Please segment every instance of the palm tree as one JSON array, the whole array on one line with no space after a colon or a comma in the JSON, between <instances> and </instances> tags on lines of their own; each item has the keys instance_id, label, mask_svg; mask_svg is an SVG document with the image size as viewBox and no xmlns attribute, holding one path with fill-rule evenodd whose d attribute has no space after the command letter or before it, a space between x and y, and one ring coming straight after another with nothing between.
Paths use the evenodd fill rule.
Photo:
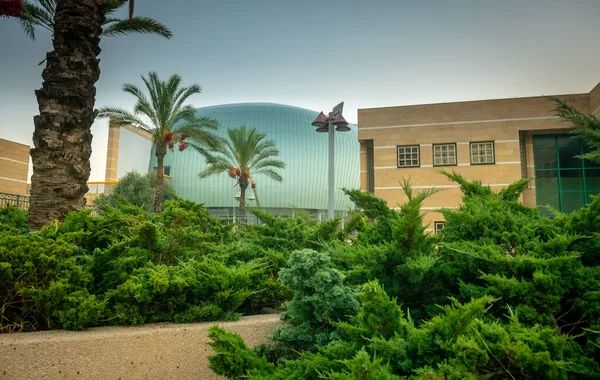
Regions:
<instances>
[{"instance_id":1,"label":"palm tree","mask_svg":"<svg viewBox=\"0 0 600 380\"><path fill-rule=\"evenodd\" d=\"M114 16L115 12L128 4L128 0L105 0L105 6L104 10L105 18L102 25L102 36L114 36L125 35L133 33L154 34L168 38L172 38L172 33L168 28L152 18L146 17L133 17L133 1L130 1L129 7L129 19L121 19ZM23 6L21 15L19 21L24 32L34 41L36 37L36 28L46 29L52 33L54 32L54 21L57 5L60 0L37 0L35 1L23 0Z\"/></svg>"},{"instance_id":2,"label":"palm tree","mask_svg":"<svg viewBox=\"0 0 600 380\"><path fill-rule=\"evenodd\" d=\"M42 89L35 91L40 113L34 117L33 147L30 152L32 158L33 170L29 215L29 228L34 232L54 218L62 219L71 211L80 210L85 204L84 197L88 190L86 183L90 176L91 127L96 115L94 108L95 98L95 84L100 74L98 56L100 52L100 39L107 21L106 11L119 9L127 0L45 0L46 7L33 8L30 3L23 2L25 18L19 18L25 30L31 37L35 37L35 25L51 26L53 33L53 49L46 57L46 66L42 74L43 81ZM114 21L108 23L110 35L122 34L133 31ZM129 19L133 20L134 0L129 0ZM47 16L34 16L32 9L45 11ZM50 22L42 24L43 19Z\"/></svg>"},{"instance_id":3,"label":"palm tree","mask_svg":"<svg viewBox=\"0 0 600 380\"><path fill-rule=\"evenodd\" d=\"M149 99L141 89L132 84L124 84L122 90L138 98L133 113L123 109L114 107L104 107L99 112L99 117L109 117L111 125L133 125L144 130L152 135L157 159L157 170L155 182L153 209L157 212L162 210L164 176L163 171L164 158L168 148L172 150L177 142L179 151L185 150L188 146L187 138L193 140L195 146L202 153L208 154L208 151L219 148L222 140L213 131L218 129L217 121L204 117L197 117L192 106L183 104L190 96L201 92L201 87L195 84L188 87L181 87L182 78L178 75L173 75L166 81L161 80L155 72L150 72L148 78L141 76L148 92Z\"/></svg>"},{"instance_id":4,"label":"palm tree","mask_svg":"<svg viewBox=\"0 0 600 380\"><path fill-rule=\"evenodd\" d=\"M53 50L46 57L47 64L42 74L43 81L42 88L36 91L36 95L40 114L34 117L33 147L30 152L33 165L33 171L29 215L29 230L37 230L54 218L62 218L70 212L82 208L85 204L84 196L88 190L86 182L89 178L92 135L91 126L94 120L95 84L100 74L98 57L100 37L105 20L105 0L57 0L54 22Z\"/></svg>"},{"instance_id":5,"label":"palm tree","mask_svg":"<svg viewBox=\"0 0 600 380\"><path fill-rule=\"evenodd\" d=\"M207 160L207 168L199 174L202 179L219 173L226 172L232 178L236 180L235 186L240 185L240 198L239 202L240 218L243 222L245 214L246 189L250 186L255 190L256 182L252 176L262 174L278 182L282 182L282 176L275 170L285 168L285 163L274 158L280 155L273 140L265 140L266 136L253 129L248 130L245 125L237 129L227 131L228 137L221 146L212 153L204 154Z\"/></svg>"}]
</instances>

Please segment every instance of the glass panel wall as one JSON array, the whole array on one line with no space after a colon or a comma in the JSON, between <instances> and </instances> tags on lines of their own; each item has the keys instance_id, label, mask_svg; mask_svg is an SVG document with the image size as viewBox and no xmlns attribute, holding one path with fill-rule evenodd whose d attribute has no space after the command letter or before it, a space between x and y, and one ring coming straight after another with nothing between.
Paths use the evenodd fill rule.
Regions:
<instances>
[{"instance_id":1,"label":"glass panel wall","mask_svg":"<svg viewBox=\"0 0 600 380\"><path fill-rule=\"evenodd\" d=\"M575 139L567 135L533 135L533 141L536 193L536 202L542 214L551 215L551 211L544 205L565 213L569 213L589 204L591 195L600 194L600 165L577 157L582 154L589 152L589 146L580 139Z\"/></svg>"}]
</instances>

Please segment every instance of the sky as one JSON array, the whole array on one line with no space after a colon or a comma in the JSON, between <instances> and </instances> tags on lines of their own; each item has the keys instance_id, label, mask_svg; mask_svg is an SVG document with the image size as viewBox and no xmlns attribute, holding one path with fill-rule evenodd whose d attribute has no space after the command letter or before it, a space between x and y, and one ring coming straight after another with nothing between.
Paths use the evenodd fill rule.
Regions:
<instances>
[{"instance_id":1,"label":"sky","mask_svg":"<svg viewBox=\"0 0 600 380\"><path fill-rule=\"evenodd\" d=\"M600 0L319 0L142 0L136 2L136 15L156 18L170 28L175 36L169 40L157 36L139 35L103 38L100 57L101 76L97 84L96 107L112 105L132 109L135 99L121 90L123 83L142 85L140 76L155 70L162 78L178 72L182 77L184 85L201 84L203 92L190 98L189 103L197 107L238 102L272 102L292 105L319 111L328 111L341 101L345 102L344 115L349 122L357 122L357 109L363 108L588 92L600 81ZM34 91L41 87L42 60L51 48L51 36L41 29L35 42L24 36L16 19L0 18L0 137L32 146L33 118L38 112ZM104 181L108 122L100 118L92 126L93 144L91 181Z\"/></svg>"}]
</instances>

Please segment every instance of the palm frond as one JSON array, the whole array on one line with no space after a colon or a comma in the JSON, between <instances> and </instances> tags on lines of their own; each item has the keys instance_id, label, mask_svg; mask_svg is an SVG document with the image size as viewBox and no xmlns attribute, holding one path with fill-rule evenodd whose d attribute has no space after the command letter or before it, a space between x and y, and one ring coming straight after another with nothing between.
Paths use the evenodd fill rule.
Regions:
<instances>
[{"instance_id":1,"label":"palm frond","mask_svg":"<svg viewBox=\"0 0 600 380\"><path fill-rule=\"evenodd\" d=\"M154 34L170 39L172 36L172 32L167 27L156 20L148 17L133 17L130 19L124 20L116 19L112 19L107 23L105 23L102 34L105 36L111 36L111 37L123 35L128 35L133 33L150 34Z\"/></svg>"},{"instance_id":2,"label":"palm frond","mask_svg":"<svg viewBox=\"0 0 600 380\"><path fill-rule=\"evenodd\" d=\"M124 109L115 107L102 107L99 111L97 117L102 118L110 118L111 125L118 126L133 125L142 129L154 136L156 132L156 130L150 126L143 120L137 116Z\"/></svg>"},{"instance_id":3,"label":"palm frond","mask_svg":"<svg viewBox=\"0 0 600 380\"><path fill-rule=\"evenodd\" d=\"M143 81L148 91L150 97L151 103L152 108L154 109L156 114L158 112L159 102L158 96L156 91L156 87L160 85L160 81L156 72L150 72L147 78L141 76L142 81Z\"/></svg>"},{"instance_id":4,"label":"palm frond","mask_svg":"<svg viewBox=\"0 0 600 380\"><path fill-rule=\"evenodd\" d=\"M124 5L128 3L129 0L106 0L105 3L105 16L109 16L119 9L123 7Z\"/></svg>"},{"instance_id":5,"label":"palm frond","mask_svg":"<svg viewBox=\"0 0 600 380\"><path fill-rule=\"evenodd\" d=\"M134 114L142 114L149 118L154 124L158 124L158 119L155 111L152 107L146 96L141 89L136 86L128 83L123 85L122 90L127 93L131 94L137 98L137 102L134 108Z\"/></svg>"},{"instance_id":6,"label":"palm frond","mask_svg":"<svg viewBox=\"0 0 600 380\"><path fill-rule=\"evenodd\" d=\"M252 159L249 164L250 168L255 168L257 164L266 159L279 156L279 152L280 151L275 148L267 148L269 149L258 151L257 153Z\"/></svg>"},{"instance_id":7,"label":"palm frond","mask_svg":"<svg viewBox=\"0 0 600 380\"><path fill-rule=\"evenodd\" d=\"M255 173L259 170L265 168L271 168L284 169L286 164L282 161L273 159L264 159L259 162L253 167L251 168L253 169Z\"/></svg>"},{"instance_id":8,"label":"palm frond","mask_svg":"<svg viewBox=\"0 0 600 380\"><path fill-rule=\"evenodd\" d=\"M19 22L23 31L31 40L35 41L36 37L35 30L36 23L36 19L37 15L40 11L39 7L36 6L30 2L25 0L23 3L23 9L21 14L19 18Z\"/></svg>"},{"instance_id":9,"label":"palm frond","mask_svg":"<svg viewBox=\"0 0 600 380\"><path fill-rule=\"evenodd\" d=\"M134 0L105 0L105 11L106 19L103 25L103 36L113 36L126 35L134 33L144 33L160 35L168 39L172 38L172 32L167 27L156 20L148 17L133 17L133 12ZM43 28L53 33L55 12L57 5L57 0L39 0L35 1L23 0L23 10L19 21L25 34L33 40L35 40L35 32L37 27ZM129 2L129 18L125 20L111 17L116 11L126 5Z\"/></svg>"},{"instance_id":10,"label":"palm frond","mask_svg":"<svg viewBox=\"0 0 600 380\"><path fill-rule=\"evenodd\" d=\"M258 170L253 173L256 174L262 174L278 182L282 182L283 178L280 173L279 173L272 169L268 168L264 168Z\"/></svg>"},{"instance_id":11,"label":"palm frond","mask_svg":"<svg viewBox=\"0 0 600 380\"><path fill-rule=\"evenodd\" d=\"M213 150L207 146L202 144L198 144L194 142L189 142L189 146L196 151L206 158L210 156L213 152Z\"/></svg>"},{"instance_id":12,"label":"palm frond","mask_svg":"<svg viewBox=\"0 0 600 380\"><path fill-rule=\"evenodd\" d=\"M209 163L205 170L198 174L201 178L205 178L217 174L228 172L232 165L228 161L224 160L214 160L210 163ZM207 160L208 161L211 159Z\"/></svg>"},{"instance_id":13,"label":"palm frond","mask_svg":"<svg viewBox=\"0 0 600 380\"><path fill-rule=\"evenodd\" d=\"M54 16L56 5L56 0L38 0L37 4L30 1L24 0L22 13L19 18L19 22L25 34L31 39L35 41L36 35L36 27L40 27L53 33Z\"/></svg>"},{"instance_id":14,"label":"palm frond","mask_svg":"<svg viewBox=\"0 0 600 380\"><path fill-rule=\"evenodd\" d=\"M194 144L194 148L203 155L207 155L203 151L214 152L221 148L223 144L223 139L212 131L218 129L218 121L205 117L195 117L185 119L183 122L177 124L177 126L172 132L178 135L187 135L190 142Z\"/></svg>"},{"instance_id":15,"label":"palm frond","mask_svg":"<svg viewBox=\"0 0 600 380\"><path fill-rule=\"evenodd\" d=\"M196 84L186 88L181 88L174 97L175 99L173 107L174 110L179 110L182 106L185 101L191 96L195 94L199 94L203 91L202 90L200 86Z\"/></svg>"},{"instance_id":16,"label":"palm frond","mask_svg":"<svg viewBox=\"0 0 600 380\"><path fill-rule=\"evenodd\" d=\"M207 167L201 174L203 178L219 172L227 171L232 167L239 167L244 171L250 172L250 176L257 174L262 174L269 178L279 182L283 180L282 175L275 170L285 168L285 162L273 158L279 156L279 152L275 147L275 142L272 140L266 140L264 134L258 132L255 128L249 129L245 126L241 126L240 128L227 130L227 139L224 140L222 145L212 153L209 153L207 157Z\"/></svg>"}]
</instances>

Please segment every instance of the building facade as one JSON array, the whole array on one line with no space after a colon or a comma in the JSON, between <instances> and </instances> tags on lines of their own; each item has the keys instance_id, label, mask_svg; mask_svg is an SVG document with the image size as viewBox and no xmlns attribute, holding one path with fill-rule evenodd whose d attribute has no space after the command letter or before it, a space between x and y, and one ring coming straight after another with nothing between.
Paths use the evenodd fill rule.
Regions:
<instances>
[{"instance_id":1,"label":"building facade","mask_svg":"<svg viewBox=\"0 0 600 380\"><path fill-rule=\"evenodd\" d=\"M570 126L554 117L555 104L545 97L519 98L365 109L358 110L359 139L361 147L361 189L387 201L389 206L396 208L407 200L398 182L404 178L409 180L415 190L435 187L442 190L425 201L422 210L426 211L425 222L430 230L443 228L443 216L437 210L441 208L457 208L462 196L457 184L449 181L439 170L456 171L468 179L475 179L497 191L522 178L532 179L521 200L528 206L550 206L562 212L570 212L589 203L589 194L600 194L600 166L574 157L589 149L582 141L571 139L568 133ZM585 113L598 115L600 111L600 84L588 93L556 96ZM540 208L543 213L551 213L547 208Z\"/></svg>"},{"instance_id":2,"label":"building facade","mask_svg":"<svg viewBox=\"0 0 600 380\"><path fill-rule=\"evenodd\" d=\"M0 193L15 195L27 195L27 186L29 163L29 153L30 147L26 145L14 142L8 140L0 139Z\"/></svg>"}]
</instances>

